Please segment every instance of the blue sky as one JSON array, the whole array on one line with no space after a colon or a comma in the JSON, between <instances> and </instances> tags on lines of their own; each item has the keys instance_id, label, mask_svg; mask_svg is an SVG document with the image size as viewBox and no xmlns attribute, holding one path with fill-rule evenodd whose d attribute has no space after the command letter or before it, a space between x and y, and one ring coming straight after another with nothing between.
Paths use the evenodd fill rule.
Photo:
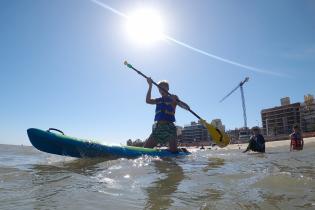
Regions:
<instances>
[{"instance_id":1,"label":"blue sky","mask_svg":"<svg viewBox=\"0 0 315 210\"><path fill-rule=\"evenodd\" d=\"M260 110L280 105L280 97L291 96L291 102L301 102L305 94L315 94L315 2L311 0L298 0L260 1L256 0L202 1L175 0L171 1L116 1L98 0L101 2L125 14L142 7L152 8L160 13L164 21L165 33L174 39L201 51L267 72L261 73L218 60L169 40L156 42L148 47L129 40L125 25L126 20L115 13L89 0L56 0L52 1L38 0L17 1L13 0L1 0L0 5L0 67L1 71L0 84L1 105L0 114L0 143L11 144L29 144L25 129L32 127L44 129L51 127L59 128L69 135L83 138L96 139L103 142L113 144L125 143L127 139L146 138L150 133L153 121L155 106L145 104L147 85L145 80L122 65L125 59L156 81L167 79L170 83L170 92L175 93L197 113L208 121L220 117L227 128L241 127L243 123L240 92L237 91L222 103L218 101L248 75L251 80L244 86L249 126L261 124ZM188 111L177 109L177 125L184 125L196 120ZM158 93L154 89L153 96L158 98Z\"/></svg>"}]
</instances>

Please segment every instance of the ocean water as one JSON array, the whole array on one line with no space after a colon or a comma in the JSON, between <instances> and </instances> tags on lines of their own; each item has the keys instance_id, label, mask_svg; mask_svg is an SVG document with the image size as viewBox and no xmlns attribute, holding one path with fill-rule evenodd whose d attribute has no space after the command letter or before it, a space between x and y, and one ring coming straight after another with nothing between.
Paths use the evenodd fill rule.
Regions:
<instances>
[{"instance_id":1,"label":"ocean water","mask_svg":"<svg viewBox=\"0 0 315 210\"><path fill-rule=\"evenodd\" d=\"M18 146L0 145L0 209L129 209L253 209L315 209L315 160L314 156L315 144L309 143L301 152L288 152L288 146L268 149L266 154L244 154L239 150L194 150L192 156L164 159L145 157L134 159L119 159L115 160L97 159L77 159L47 154L27 146Z\"/></svg>"}]
</instances>

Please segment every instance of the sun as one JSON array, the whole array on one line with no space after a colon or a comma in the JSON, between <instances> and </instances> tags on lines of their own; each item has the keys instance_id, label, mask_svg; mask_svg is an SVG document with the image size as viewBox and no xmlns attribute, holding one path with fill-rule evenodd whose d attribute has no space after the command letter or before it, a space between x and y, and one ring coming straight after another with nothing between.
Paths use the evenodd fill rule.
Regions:
<instances>
[{"instance_id":1,"label":"sun","mask_svg":"<svg viewBox=\"0 0 315 210\"><path fill-rule=\"evenodd\" d=\"M128 16L127 22L126 27L127 25L127 31L131 39L139 43L144 45L151 44L157 41L164 39L164 29L160 15L155 11L151 9L138 9Z\"/></svg>"}]
</instances>

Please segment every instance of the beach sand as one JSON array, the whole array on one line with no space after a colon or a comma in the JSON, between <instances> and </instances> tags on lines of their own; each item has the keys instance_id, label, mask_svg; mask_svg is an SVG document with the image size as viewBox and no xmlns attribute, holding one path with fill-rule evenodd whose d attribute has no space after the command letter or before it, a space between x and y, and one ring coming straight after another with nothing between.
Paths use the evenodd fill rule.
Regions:
<instances>
[{"instance_id":1,"label":"beach sand","mask_svg":"<svg viewBox=\"0 0 315 210\"><path fill-rule=\"evenodd\" d=\"M265 147L266 145L266 149L270 148L286 146L288 147L288 151L289 150L290 144L290 140L281 140L279 141L274 141L266 142ZM224 148L221 149L233 150L238 149L239 149L240 146L240 149L246 149L248 145L248 143L244 143L246 144L231 144ZM315 137L311 137L309 138L304 138L304 145L310 144L311 143L315 143Z\"/></svg>"}]
</instances>

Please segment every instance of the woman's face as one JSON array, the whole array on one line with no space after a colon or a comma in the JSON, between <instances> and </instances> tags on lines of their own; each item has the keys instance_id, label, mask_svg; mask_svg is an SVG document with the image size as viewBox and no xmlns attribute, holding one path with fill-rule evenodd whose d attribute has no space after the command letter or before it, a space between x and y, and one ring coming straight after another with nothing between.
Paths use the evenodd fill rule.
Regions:
<instances>
[{"instance_id":1,"label":"woman's face","mask_svg":"<svg viewBox=\"0 0 315 210\"><path fill-rule=\"evenodd\" d=\"M158 85L162 88L159 88L159 91L162 96L167 96L167 92L166 92L161 89L164 89L168 91L168 86L165 84L163 83Z\"/></svg>"}]
</instances>

